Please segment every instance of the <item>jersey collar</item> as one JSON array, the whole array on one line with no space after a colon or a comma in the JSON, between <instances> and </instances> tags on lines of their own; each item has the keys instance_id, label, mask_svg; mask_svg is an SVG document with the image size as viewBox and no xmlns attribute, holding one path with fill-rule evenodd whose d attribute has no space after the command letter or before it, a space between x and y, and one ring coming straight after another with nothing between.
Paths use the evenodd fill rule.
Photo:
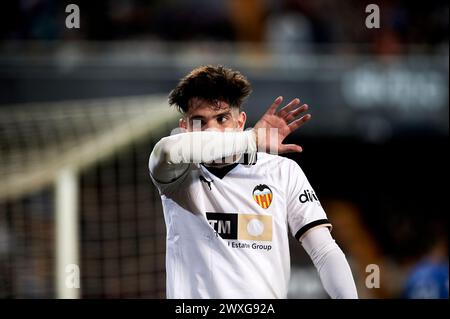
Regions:
<instances>
[{"instance_id":1,"label":"jersey collar","mask_svg":"<svg viewBox=\"0 0 450 319\"><path fill-rule=\"evenodd\" d=\"M234 163L229 165L221 167L206 166L202 164L202 166L208 170L211 173L217 177L221 179L227 175L230 171L236 167L240 163Z\"/></svg>"}]
</instances>

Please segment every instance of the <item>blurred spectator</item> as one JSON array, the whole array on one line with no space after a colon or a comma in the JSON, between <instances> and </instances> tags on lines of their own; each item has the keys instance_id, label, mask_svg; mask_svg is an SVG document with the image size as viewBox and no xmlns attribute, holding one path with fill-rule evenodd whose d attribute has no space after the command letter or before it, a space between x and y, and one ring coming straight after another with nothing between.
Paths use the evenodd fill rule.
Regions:
<instances>
[{"instance_id":1,"label":"blurred spectator","mask_svg":"<svg viewBox=\"0 0 450 319\"><path fill-rule=\"evenodd\" d=\"M158 5L155 9L153 29L156 31L156 36L164 40L177 41L206 40L204 39L215 40L234 40L233 26L229 18L229 13L226 0L208 1L210 0L193 0L189 1L177 0L171 0L167 1L158 1Z\"/></svg>"},{"instance_id":2,"label":"blurred spectator","mask_svg":"<svg viewBox=\"0 0 450 319\"><path fill-rule=\"evenodd\" d=\"M437 238L434 243L425 255L414 265L407 278L402 295L403 298L414 299L449 299L449 273L448 240L447 236L439 228L441 227L435 227L435 231L437 232Z\"/></svg>"},{"instance_id":3,"label":"blurred spectator","mask_svg":"<svg viewBox=\"0 0 450 319\"><path fill-rule=\"evenodd\" d=\"M356 44L354 49L382 54L395 54L408 50L410 46L419 45L430 51L439 50L441 45L448 43L449 7L447 1L439 0L430 2L425 6L414 2L398 0L379 2L381 23L381 29L366 29L365 24L367 3L356 0L341 2L329 0L219 0L215 1L199 0L182 1L178 0L110 0L89 1L85 0L68 1L44 0L22 0L5 4L5 8L0 13L1 29L0 33L1 39L24 39L47 40L73 38L91 40L110 40L143 38L175 41L210 40L248 42L280 41L289 44L306 43L320 49L322 44L334 44L337 48L341 44ZM64 27L65 15L65 6L70 3L77 3L80 8L81 28L69 30Z\"/></svg>"},{"instance_id":4,"label":"blurred spectator","mask_svg":"<svg viewBox=\"0 0 450 319\"><path fill-rule=\"evenodd\" d=\"M230 20L233 24L236 36L236 40L246 42L261 42L263 39L264 21L264 17L266 9L263 1L257 0L228 0L227 2L230 12Z\"/></svg>"},{"instance_id":5,"label":"blurred spectator","mask_svg":"<svg viewBox=\"0 0 450 319\"><path fill-rule=\"evenodd\" d=\"M301 10L297 10L290 6L286 2L284 8L271 13L267 19L265 34L266 40L267 43L275 48L275 47L283 53L292 53L300 47L304 48L306 47L310 47L314 40L314 26L312 22Z\"/></svg>"}]
</instances>

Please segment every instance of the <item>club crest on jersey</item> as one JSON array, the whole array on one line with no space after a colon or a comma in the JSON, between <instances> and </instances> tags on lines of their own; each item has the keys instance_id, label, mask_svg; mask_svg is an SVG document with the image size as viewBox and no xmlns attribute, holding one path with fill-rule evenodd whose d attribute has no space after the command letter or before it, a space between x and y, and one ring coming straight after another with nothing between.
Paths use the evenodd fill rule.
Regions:
<instances>
[{"instance_id":1,"label":"club crest on jersey","mask_svg":"<svg viewBox=\"0 0 450 319\"><path fill-rule=\"evenodd\" d=\"M267 209L270 205L272 201L273 195L272 191L271 190L268 186L264 184L260 184L255 187L253 191L253 197L256 203L261 207L265 209Z\"/></svg>"}]
</instances>

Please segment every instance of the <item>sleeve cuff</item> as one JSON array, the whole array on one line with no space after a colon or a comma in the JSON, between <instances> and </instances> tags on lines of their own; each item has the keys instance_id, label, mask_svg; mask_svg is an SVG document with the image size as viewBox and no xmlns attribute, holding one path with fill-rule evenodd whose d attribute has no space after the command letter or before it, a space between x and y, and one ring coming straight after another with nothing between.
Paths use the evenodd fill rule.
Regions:
<instances>
[{"instance_id":1,"label":"sleeve cuff","mask_svg":"<svg viewBox=\"0 0 450 319\"><path fill-rule=\"evenodd\" d=\"M305 225L301 228L299 229L295 235L295 238L298 240L307 232L313 228L317 227L318 226L325 226L330 228L331 231L332 225L328 219L319 219L321 220L316 220Z\"/></svg>"}]
</instances>

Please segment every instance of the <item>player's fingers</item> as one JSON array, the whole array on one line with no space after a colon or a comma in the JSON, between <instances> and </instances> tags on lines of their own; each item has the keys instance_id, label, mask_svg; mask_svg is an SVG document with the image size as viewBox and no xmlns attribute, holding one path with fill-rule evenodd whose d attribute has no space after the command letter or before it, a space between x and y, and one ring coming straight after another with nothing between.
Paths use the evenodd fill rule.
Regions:
<instances>
[{"instance_id":1,"label":"player's fingers","mask_svg":"<svg viewBox=\"0 0 450 319\"><path fill-rule=\"evenodd\" d=\"M290 102L285 106L278 112L278 116L282 117L283 119L296 105L300 104L300 100L297 98Z\"/></svg>"},{"instance_id":2,"label":"player's fingers","mask_svg":"<svg viewBox=\"0 0 450 319\"><path fill-rule=\"evenodd\" d=\"M302 152L303 150L301 146L294 144L282 144L278 149L278 150L280 154L294 152Z\"/></svg>"},{"instance_id":3,"label":"player's fingers","mask_svg":"<svg viewBox=\"0 0 450 319\"><path fill-rule=\"evenodd\" d=\"M304 112L309 108L307 104L303 104L302 106L298 107L298 108L291 111L284 117L285 121L288 123L295 119L298 115Z\"/></svg>"},{"instance_id":4,"label":"player's fingers","mask_svg":"<svg viewBox=\"0 0 450 319\"><path fill-rule=\"evenodd\" d=\"M272 115L275 114L277 108L281 103L283 101L283 97L282 96L278 96L266 112L266 114Z\"/></svg>"},{"instance_id":5,"label":"player's fingers","mask_svg":"<svg viewBox=\"0 0 450 319\"><path fill-rule=\"evenodd\" d=\"M305 123L311 119L311 115L310 114L306 114L300 118L290 123L288 126L291 132L295 131L297 129Z\"/></svg>"}]
</instances>

